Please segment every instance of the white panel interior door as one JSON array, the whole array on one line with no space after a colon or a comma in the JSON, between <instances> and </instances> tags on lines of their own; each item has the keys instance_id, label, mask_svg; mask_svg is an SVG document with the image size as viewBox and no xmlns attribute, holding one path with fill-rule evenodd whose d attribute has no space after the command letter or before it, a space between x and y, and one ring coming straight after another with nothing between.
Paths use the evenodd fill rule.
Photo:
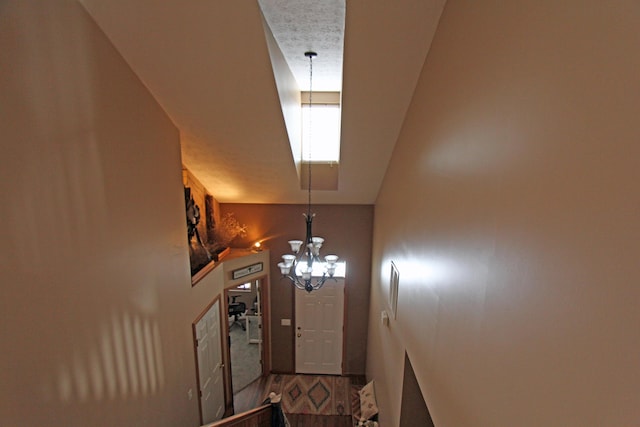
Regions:
<instances>
[{"instance_id":1,"label":"white panel interior door","mask_svg":"<svg viewBox=\"0 0 640 427\"><path fill-rule=\"evenodd\" d=\"M299 290L295 290L295 305L296 327L295 333L296 347L296 372L310 374L329 374L338 375L342 374L343 331L344 313L344 279L339 277L337 281L327 280L321 289L309 293Z\"/></svg>"},{"instance_id":2,"label":"white panel interior door","mask_svg":"<svg viewBox=\"0 0 640 427\"><path fill-rule=\"evenodd\" d=\"M221 344L220 319L220 304L217 300L196 325L196 332L200 394L202 418L202 422L206 424L221 419L224 413L224 396L223 371Z\"/></svg>"}]
</instances>

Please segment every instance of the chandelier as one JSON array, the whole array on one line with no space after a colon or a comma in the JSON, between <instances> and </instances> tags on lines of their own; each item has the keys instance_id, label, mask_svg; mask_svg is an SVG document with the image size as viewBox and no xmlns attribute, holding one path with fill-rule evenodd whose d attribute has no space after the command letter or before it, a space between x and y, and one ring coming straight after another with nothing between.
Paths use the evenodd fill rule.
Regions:
<instances>
[{"instance_id":1,"label":"chandelier","mask_svg":"<svg viewBox=\"0 0 640 427\"><path fill-rule=\"evenodd\" d=\"M312 230L312 223L316 213L311 213L311 159L309 154L308 173L308 203L307 212L303 213L306 224L306 235L305 240L288 240L292 254L286 254L282 256L283 260L278 265L284 278L288 279L296 288L310 292L321 288L327 279L332 278L336 270L337 255L328 255L324 257L324 263L320 258L320 252L324 239L313 235ZM309 116L311 119L313 67L313 58L318 54L310 51L303 54L309 59L310 67L309 100ZM318 276L321 267L322 275ZM314 269L317 274L314 278Z\"/></svg>"}]
</instances>

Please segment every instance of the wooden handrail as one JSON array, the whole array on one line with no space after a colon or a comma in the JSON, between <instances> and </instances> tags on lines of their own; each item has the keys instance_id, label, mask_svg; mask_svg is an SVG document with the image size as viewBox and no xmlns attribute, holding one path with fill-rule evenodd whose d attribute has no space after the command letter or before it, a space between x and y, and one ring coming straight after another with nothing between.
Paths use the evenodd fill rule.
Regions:
<instances>
[{"instance_id":1,"label":"wooden handrail","mask_svg":"<svg viewBox=\"0 0 640 427\"><path fill-rule=\"evenodd\" d=\"M263 425L270 426L272 407L269 403L252 409L248 411L228 417L210 424L206 425L206 427L230 427L234 426L238 427L245 426L252 426ZM259 420L264 419L267 424L260 424Z\"/></svg>"}]
</instances>

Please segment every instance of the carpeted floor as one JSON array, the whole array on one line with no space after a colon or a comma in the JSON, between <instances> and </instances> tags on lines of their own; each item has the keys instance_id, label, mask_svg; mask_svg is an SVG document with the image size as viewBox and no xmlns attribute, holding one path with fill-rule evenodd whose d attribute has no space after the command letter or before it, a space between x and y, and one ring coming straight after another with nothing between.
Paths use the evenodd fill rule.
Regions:
<instances>
[{"instance_id":1,"label":"carpeted floor","mask_svg":"<svg viewBox=\"0 0 640 427\"><path fill-rule=\"evenodd\" d=\"M234 394L240 391L262 374L262 367L260 363L259 344L249 343L247 339L247 332L241 329L240 325L236 324L231 327L229 332L231 344L230 348L233 391Z\"/></svg>"},{"instance_id":2,"label":"carpeted floor","mask_svg":"<svg viewBox=\"0 0 640 427\"><path fill-rule=\"evenodd\" d=\"M288 414L340 415L351 415L351 383L348 377L321 375L323 376L305 375L270 375L267 381L264 397L266 398L270 392L282 395L282 407L284 412Z\"/></svg>"}]
</instances>

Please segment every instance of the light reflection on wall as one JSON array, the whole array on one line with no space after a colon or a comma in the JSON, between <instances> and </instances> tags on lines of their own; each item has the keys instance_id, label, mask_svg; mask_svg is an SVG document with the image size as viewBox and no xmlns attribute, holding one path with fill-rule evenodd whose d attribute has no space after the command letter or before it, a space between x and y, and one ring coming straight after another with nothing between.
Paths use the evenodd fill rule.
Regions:
<instances>
[{"instance_id":1,"label":"light reflection on wall","mask_svg":"<svg viewBox=\"0 0 640 427\"><path fill-rule=\"evenodd\" d=\"M467 275L468 266L463 265L451 258L434 256L426 256L422 258L403 258L393 259L400 273L400 281L401 285L416 284L420 284L433 287L449 284L461 279ZM382 264L381 269L381 273L382 283L388 283L390 270L390 260Z\"/></svg>"},{"instance_id":2,"label":"light reflection on wall","mask_svg":"<svg viewBox=\"0 0 640 427\"><path fill-rule=\"evenodd\" d=\"M157 394L163 387L165 382L161 340L157 321L148 317L126 313L113 313L109 322L99 326L99 335L96 346L92 348L75 348L69 362L60 364L57 371L55 380L58 398L61 402L69 403L73 401L85 402L102 400L106 398L110 400Z\"/></svg>"}]
</instances>

